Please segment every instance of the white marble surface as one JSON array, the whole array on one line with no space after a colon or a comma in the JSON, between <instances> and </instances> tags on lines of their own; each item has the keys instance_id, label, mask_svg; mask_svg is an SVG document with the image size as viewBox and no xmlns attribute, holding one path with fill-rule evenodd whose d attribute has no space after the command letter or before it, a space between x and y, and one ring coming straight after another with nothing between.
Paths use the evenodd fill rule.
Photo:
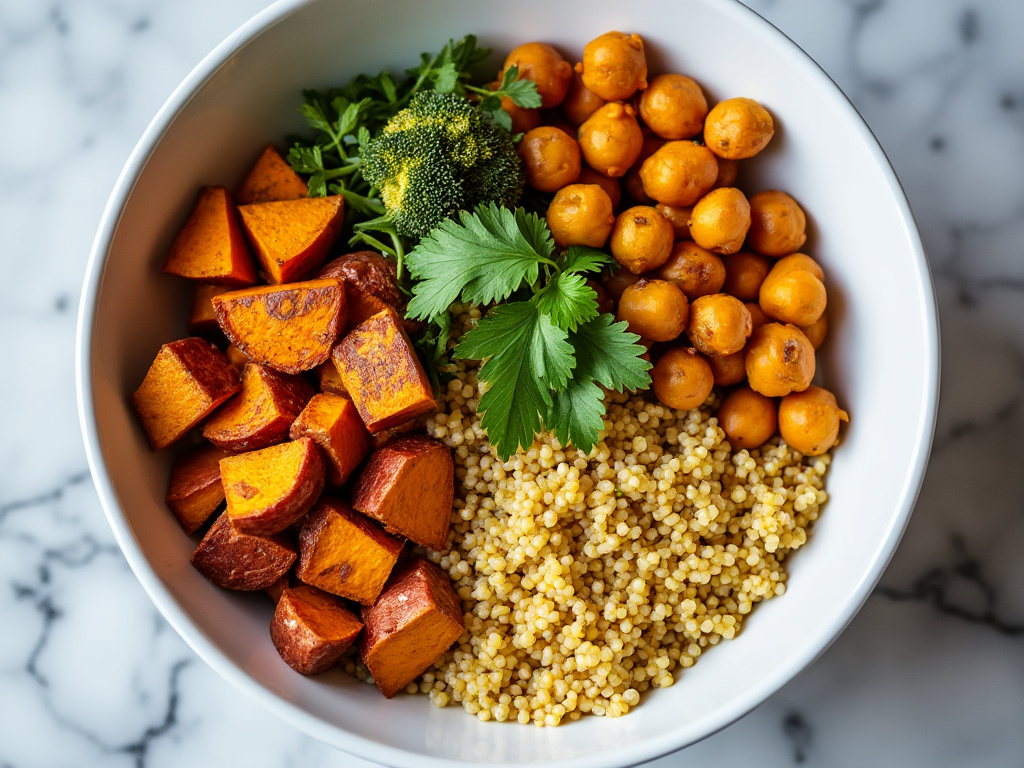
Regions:
<instances>
[{"instance_id":1,"label":"white marble surface","mask_svg":"<svg viewBox=\"0 0 1024 768\"><path fill-rule=\"evenodd\" d=\"M797 41L828 71L860 109L894 164L919 220L935 274L943 332L943 396L932 466L909 530L881 585L847 631L818 662L753 713L723 732L656 765L863 766L1024 766L1024 408L1024 15L1021 0L751 0L749 4ZM0 312L0 594L0 768L48 766L349 766L366 764L316 742L259 709L200 662L151 606L113 542L88 475L75 409L73 363L75 312L87 254L106 198L133 144L166 96L209 49L266 3L258 0L0 0L0 258L7 287Z\"/></svg>"}]
</instances>

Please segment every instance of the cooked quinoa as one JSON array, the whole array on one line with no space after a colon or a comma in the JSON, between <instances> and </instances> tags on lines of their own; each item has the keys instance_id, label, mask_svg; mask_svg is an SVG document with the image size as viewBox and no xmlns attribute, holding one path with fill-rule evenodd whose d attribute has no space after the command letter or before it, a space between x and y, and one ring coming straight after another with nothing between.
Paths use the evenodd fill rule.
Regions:
<instances>
[{"instance_id":1,"label":"cooked quinoa","mask_svg":"<svg viewBox=\"0 0 1024 768\"><path fill-rule=\"evenodd\" d=\"M457 702L480 719L552 725L589 713L611 716L625 715L649 688L672 686L677 669L691 666L706 648L736 635L756 602L785 593L785 557L807 541L807 531L827 497L823 484L831 456L803 457L775 438L758 450L733 452L715 417L717 393L698 409L677 412L641 395L608 395L604 435L588 456L545 435L524 452L503 463L488 442L476 411L480 394L474 366L460 363L454 378L443 388L440 411L428 421L427 432L453 448L456 485L449 551L424 553L450 574L465 611L466 633L407 691L427 693L438 707ZM473 309L458 319L464 324L480 317Z\"/></svg>"}]
</instances>

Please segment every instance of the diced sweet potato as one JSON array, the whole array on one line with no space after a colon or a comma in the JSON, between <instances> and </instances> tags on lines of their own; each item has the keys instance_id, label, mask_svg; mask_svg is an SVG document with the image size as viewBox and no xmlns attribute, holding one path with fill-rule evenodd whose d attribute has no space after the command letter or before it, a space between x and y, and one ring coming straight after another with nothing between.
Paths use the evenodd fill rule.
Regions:
<instances>
[{"instance_id":1,"label":"diced sweet potato","mask_svg":"<svg viewBox=\"0 0 1024 768\"><path fill-rule=\"evenodd\" d=\"M303 279L317 270L341 232L344 219L344 203L342 196L329 196L242 205L238 209L244 226L268 281L274 284L288 283Z\"/></svg>"},{"instance_id":2,"label":"diced sweet potato","mask_svg":"<svg viewBox=\"0 0 1024 768\"><path fill-rule=\"evenodd\" d=\"M264 536L245 533L233 527L226 512L216 520L193 553L191 560L195 568L214 584L227 589L250 591L262 590L271 586L286 574L296 560L297 552L293 544L284 536Z\"/></svg>"},{"instance_id":3,"label":"diced sweet potato","mask_svg":"<svg viewBox=\"0 0 1024 768\"><path fill-rule=\"evenodd\" d=\"M373 316L390 308L388 304L372 294L355 291L346 286L347 306L347 317L346 330L350 331Z\"/></svg>"},{"instance_id":4,"label":"diced sweet potato","mask_svg":"<svg viewBox=\"0 0 1024 768\"><path fill-rule=\"evenodd\" d=\"M401 424L379 432L373 433L372 438L371 450L375 451L383 447L395 438L415 430L422 432L429 417L426 415L422 415L414 419L404 422Z\"/></svg>"},{"instance_id":5,"label":"diced sweet potato","mask_svg":"<svg viewBox=\"0 0 1024 768\"><path fill-rule=\"evenodd\" d=\"M403 545L400 541L390 536L376 523L356 513L340 500L323 498L308 515L300 533L300 560L296 575L300 580L331 593L369 605L376 600L393 568Z\"/></svg>"},{"instance_id":6,"label":"diced sweet potato","mask_svg":"<svg viewBox=\"0 0 1024 768\"><path fill-rule=\"evenodd\" d=\"M374 605L361 611L365 629L359 643L360 657L371 673L377 686L387 698L391 698L422 673L463 633L463 616L459 600L448 577L439 567L420 558L396 572Z\"/></svg>"},{"instance_id":7,"label":"diced sweet potato","mask_svg":"<svg viewBox=\"0 0 1024 768\"><path fill-rule=\"evenodd\" d=\"M168 493L166 499L169 506L178 519L186 533L190 535L200 528L224 501L225 497L219 469L219 460L227 454L213 446L199 446L179 456L173 465Z\"/></svg>"},{"instance_id":8,"label":"diced sweet potato","mask_svg":"<svg viewBox=\"0 0 1024 768\"><path fill-rule=\"evenodd\" d=\"M348 312L347 325L350 329L363 322L373 315L389 307L396 308L402 299L398 285L395 266L378 252L366 250L343 255L326 264L319 273L317 277L332 277L343 280L346 285Z\"/></svg>"},{"instance_id":9,"label":"diced sweet potato","mask_svg":"<svg viewBox=\"0 0 1024 768\"><path fill-rule=\"evenodd\" d=\"M312 397L291 425L289 433L293 440L304 436L312 438L321 448L327 459L327 482L340 487L370 451L370 437L351 400L338 394L322 393Z\"/></svg>"},{"instance_id":10,"label":"diced sweet potato","mask_svg":"<svg viewBox=\"0 0 1024 768\"><path fill-rule=\"evenodd\" d=\"M352 330L333 350L332 357L344 384L368 429L372 432L384 430L436 409L432 387L396 312L390 308L373 316Z\"/></svg>"},{"instance_id":11,"label":"diced sweet potato","mask_svg":"<svg viewBox=\"0 0 1024 768\"><path fill-rule=\"evenodd\" d=\"M199 335L219 334L220 329L212 302L212 297L228 290L224 286L209 284L198 284L194 290L191 311L187 326L189 333Z\"/></svg>"},{"instance_id":12,"label":"diced sweet potato","mask_svg":"<svg viewBox=\"0 0 1024 768\"><path fill-rule=\"evenodd\" d=\"M251 362L248 357L235 344L230 344L225 351L225 355L231 364L241 373L247 365Z\"/></svg>"},{"instance_id":13,"label":"diced sweet potato","mask_svg":"<svg viewBox=\"0 0 1024 768\"><path fill-rule=\"evenodd\" d=\"M205 418L217 407L240 389L239 375L222 352L209 342L200 338L192 337L166 344L162 346L140 386L132 396L132 403L154 450L159 450L175 442Z\"/></svg>"},{"instance_id":14,"label":"diced sweet potato","mask_svg":"<svg viewBox=\"0 0 1024 768\"><path fill-rule=\"evenodd\" d=\"M454 487L454 468L450 450L441 442L423 435L413 434L395 438L373 453L360 474L352 493L352 504L355 509L382 522L388 531L397 533L419 544L438 550L444 549L450 524Z\"/></svg>"},{"instance_id":15,"label":"diced sweet potato","mask_svg":"<svg viewBox=\"0 0 1024 768\"><path fill-rule=\"evenodd\" d=\"M331 360L330 360L316 367L313 372L317 380L320 392L329 393L337 394L348 397L348 394L338 372L337 368Z\"/></svg>"},{"instance_id":16,"label":"diced sweet potato","mask_svg":"<svg viewBox=\"0 0 1024 768\"><path fill-rule=\"evenodd\" d=\"M251 362L244 369L241 378L242 387L240 392L204 424L203 434L210 442L226 451L237 453L256 450L287 440L292 422L301 412L314 393L311 385L302 378L281 373Z\"/></svg>"},{"instance_id":17,"label":"diced sweet potato","mask_svg":"<svg viewBox=\"0 0 1024 768\"><path fill-rule=\"evenodd\" d=\"M244 181L236 196L239 205L297 199L305 198L308 194L307 185L282 157L273 145L268 145L264 150Z\"/></svg>"},{"instance_id":18,"label":"diced sweet potato","mask_svg":"<svg viewBox=\"0 0 1024 768\"><path fill-rule=\"evenodd\" d=\"M301 439L221 459L220 468L227 504L227 514L234 526L243 532L265 536L280 532L301 519L315 503L324 486L325 474L324 462L319 449L310 438Z\"/></svg>"},{"instance_id":19,"label":"diced sweet potato","mask_svg":"<svg viewBox=\"0 0 1024 768\"><path fill-rule=\"evenodd\" d=\"M220 187L204 187L200 192L199 200L173 244L163 267L164 272L208 283L215 283L228 286L245 286L257 283L257 275L239 222L237 210L227 189Z\"/></svg>"},{"instance_id":20,"label":"diced sweet potato","mask_svg":"<svg viewBox=\"0 0 1024 768\"><path fill-rule=\"evenodd\" d=\"M357 617L346 608L340 599L309 586L298 586L284 591L278 604L270 629L271 638L283 660L300 674L311 675L325 671L335 664L355 640L363 626Z\"/></svg>"},{"instance_id":21,"label":"diced sweet potato","mask_svg":"<svg viewBox=\"0 0 1024 768\"><path fill-rule=\"evenodd\" d=\"M323 279L277 286L264 286L223 293L212 300L221 327L229 339L251 360L283 372L293 374L312 369L328 360L334 343L345 323L345 291L343 285L334 279Z\"/></svg>"}]
</instances>

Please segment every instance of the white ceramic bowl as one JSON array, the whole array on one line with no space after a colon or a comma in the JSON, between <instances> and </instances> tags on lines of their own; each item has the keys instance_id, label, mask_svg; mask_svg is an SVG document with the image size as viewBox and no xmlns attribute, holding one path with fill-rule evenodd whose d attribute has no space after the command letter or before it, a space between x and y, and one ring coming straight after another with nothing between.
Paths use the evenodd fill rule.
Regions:
<instances>
[{"instance_id":1,"label":"white ceramic bowl","mask_svg":"<svg viewBox=\"0 0 1024 768\"><path fill-rule=\"evenodd\" d=\"M894 551L912 508L926 466L937 400L938 336L933 293L923 249L900 184L868 128L835 85L796 45L754 13L732 0L653 0L629 6L619 0L516 0L282 0L227 39L177 89L143 135L112 193L95 241L81 303L78 352L80 413L93 475L112 527L130 565L165 617L206 662L269 709L319 739L366 758L393 765L544 764L593 768L641 762L690 744L748 713L817 657L855 615ZM793 557L787 594L757 608L740 636L711 650L671 688L653 692L625 718L589 718L554 729L480 722L458 707L437 710L422 696L384 700L375 689L335 673L308 680L281 662L268 637L271 604L262 596L224 592L204 580L188 563L193 544L164 506L170 456L150 451L128 402L161 343L184 336L184 285L159 273L166 251L202 183L236 184L262 145L304 127L297 111L301 89L342 83L357 72L399 71L450 38L473 32L498 52L534 38L549 41L576 58L587 40L613 28L636 31L646 39L652 72L679 71L695 76L713 100L737 95L758 98L776 117L777 135L741 179L745 189L782 188L800 200L810 216L808 251L822 262L829 276L831 336L818 366L852 418L827 483L831 499L806 548Z\"/></svg>"}]
</instances>

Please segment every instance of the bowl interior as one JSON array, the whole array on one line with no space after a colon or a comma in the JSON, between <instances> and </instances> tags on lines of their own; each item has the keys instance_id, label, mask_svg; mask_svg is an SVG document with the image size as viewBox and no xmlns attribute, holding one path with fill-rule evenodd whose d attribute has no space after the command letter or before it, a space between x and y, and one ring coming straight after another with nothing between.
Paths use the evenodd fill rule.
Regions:
<instances>
[{"instance_id":1,"label":"bowl interior","mask_svg":"<svg viewBox=\"0 0 1024 768\"><path fill-rule=\"evenodd\" d=\"M815 658L849 621L878 577L897 542L920 484L930 439L936 399L937 335L931 286L920 242L896 179L868 130L838 89L800 50L755 14L729 0L655 0L630 8L609 0L556 3L528 0L515 3L405 0L281 3L235 34L190 76L151 126L118 183L100 231L85 291L79 352L82 417L98 487L124 551L140 579L171 623L208 662L271 709L313 735L362 756L393 764L508 763L623 764L653 757L697 740L749 711ZM671 688L654 692L624 719L589 718L555 729L481 723L459 708L436 709L422 696L384 700L375 689L336 673L303 679L281 662L268 637L271 604L261 595L226 593L207 583L188 563L195 542L185 537L163 502L171 455L151 452L127 402L161 343L183 336L188 288L159 272L169 245L203 184L235 186L263 146L301 128L301 89L342 83L356 72L399 71L448 39L472 32L498 52L532 39L548 40L576 62L586 41L609 29L636 31L645 38L652 72L682 71L702 83L710 101L732 96L755 97L775 115L777 134L765 154L745 164L739 185L749 192L778 187L793 194L808 212L810 239L805 249L825 266L830 302L830 338L819 357L821 376L852 416L828 480L829 502L806 547L794 556L787 595L756 610L740 636L711 650Z\"/></svg>"}]
</instances>

